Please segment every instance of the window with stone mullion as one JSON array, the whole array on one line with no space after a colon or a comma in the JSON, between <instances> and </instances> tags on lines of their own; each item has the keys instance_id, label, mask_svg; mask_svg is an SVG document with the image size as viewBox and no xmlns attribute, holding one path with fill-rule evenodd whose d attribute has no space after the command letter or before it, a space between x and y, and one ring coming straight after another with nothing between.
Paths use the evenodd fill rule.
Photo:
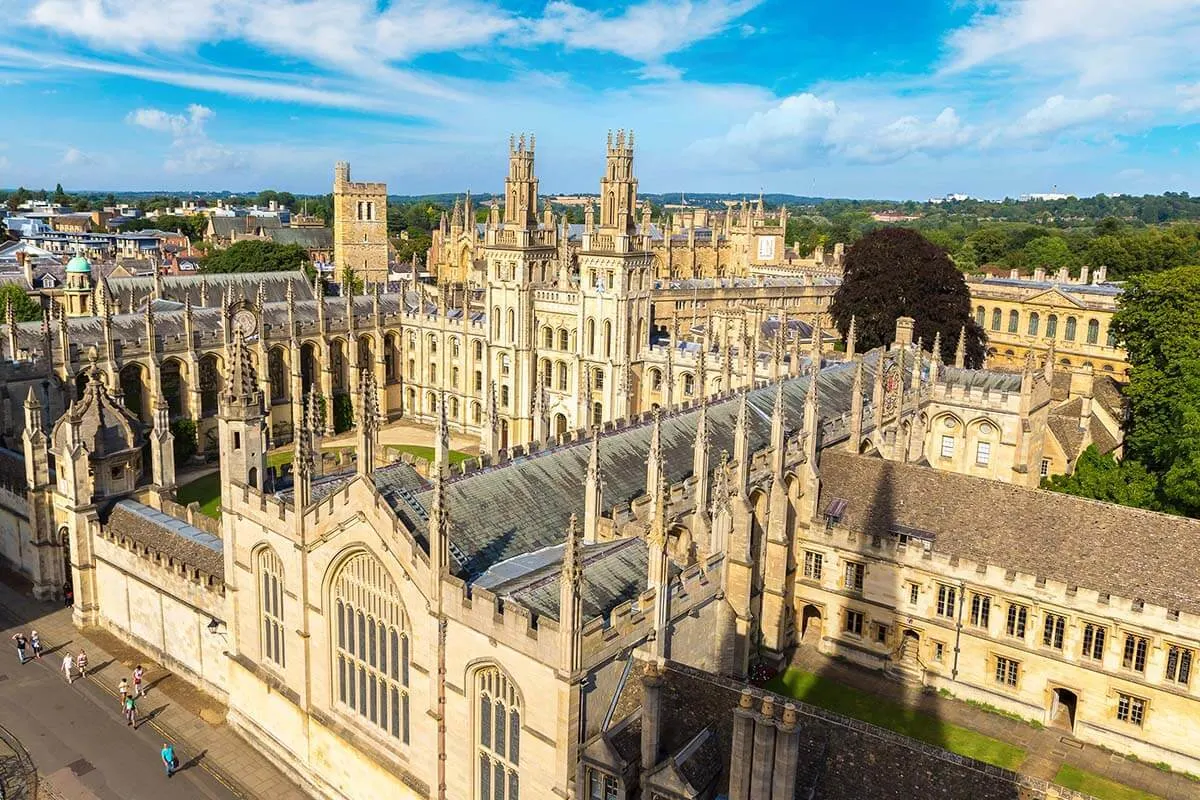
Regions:
<instances>
[{"instance_id":1,"label":"window with stone mullion","mask_svg":"<svg viewBox=\"0 0 1200 800\"><path fill-rule=\"evenodd\" d=\"M479 705L477 727L478 781L478 800L520 800L519 772L521 717L521 707L514 688L498 669L488 667L477 674Z\"/></svg>"}]
</instances>

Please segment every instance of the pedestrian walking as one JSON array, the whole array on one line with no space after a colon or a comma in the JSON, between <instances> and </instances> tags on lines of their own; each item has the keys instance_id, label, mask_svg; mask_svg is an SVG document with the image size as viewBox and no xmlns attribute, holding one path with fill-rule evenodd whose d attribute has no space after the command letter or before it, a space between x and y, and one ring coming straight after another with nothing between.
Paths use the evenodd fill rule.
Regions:
<instances>
[{"instance_id":1,"label":"pedestrian walking","mask_svg":"<svg viewBox=\"0 0 1200 800\"><path fill-rule=\"evenodd\" d=\"M69 684L73 683L74 676L73 673L75 666L74 658L69 651L64 657L62 663L62 669L67 679Z\"/></svg>"},{"instance_id":2,"label":"pedestrian walking","mask_svg":"<svg viewBox=\"0 0 1200 800\"><path fill-rule=\"evenodd\" d=\"M160 755L165 767L167 777L170 778L178 767L178 760L173 747L170 743L164 742Z\"/></svg>"},{"instance_id":3,"label":"pedestrian walking","mask_svg":"<svg viewBox=\"0 0 1200 800\"><path fill-rule=\"evenodd\" d=\"M136 727L136 706L134 697L131 695L125 697L123 704L123 715L127 722L127 725Z\"/></svg>"},{"instance_id":4,"label":"pedestrian walking","mask_svg":"<svg viewBox=\"0 0 1200 800\"><path fill-rule=\"evenodd\" d=\"M23 633L19 632L12 636L12 638L15 643L20 663L24 664L26 660L26 656L25 653L27 645L27 641Z\"/></svg>"},{"instance_id":5,"label":"pedestrian walking","mask_svg":"<svg viewBox=\"0 0 1200 800\"><path fill-rule=\"evenodd\" d=\"M64 600L64 605L69 607L73 605L74 599L73 587L70 583L66 583L63 588Z\"/></svg>"},{"instance_id":6,"label":"pedestrian walking","mask_svg":"<svg viewBox=\"0 0 1200 800\"><path fill-rule=\"evenodd\" d=\"M120 698L120 707L123 711L125 706L125 701L129 693L129 684L128 679L123 677L120 681L118 687Z\"/></svg>"},{"instance_id":7,"label":"pedestrian walking","mask_svg":"<svg viewBox=\"0 0 1200 800\"><path fill-rule=\"evenodd\" d=\"M133 671L133 695L140 698L145 695L142 688L142 684L144 675L144 669L142 665L138 664Z\"/></svg>"},{"instance_id":8,"label":"pedestrian walking","mask_svg":"<svg viewBox=\"0 0 1200 800\"><path fill-rule=\"evenodd\" d=\"M42 651L43 647L38 632L33 629L30 636L30 644L33 655L36 659L40 660L42 656Z\"/></svg>"},{"instance_id":9,"label":"pedestrian walking","mask_svg":"<svg viewBox=\"0 0 1200 800\"><path fill-rule=\"evenodd\" d=\"M75 660L76 666L81 677L86 677L86 670L88 666L88 658L85 651L81 648Z\"/></svg>"}]
</instances>

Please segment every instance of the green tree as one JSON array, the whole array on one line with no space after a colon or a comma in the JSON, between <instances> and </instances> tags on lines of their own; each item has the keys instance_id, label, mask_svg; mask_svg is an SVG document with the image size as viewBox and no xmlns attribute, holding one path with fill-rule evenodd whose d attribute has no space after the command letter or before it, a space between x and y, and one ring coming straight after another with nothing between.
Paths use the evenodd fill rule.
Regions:
<instances>
[{"instance_id":1,"label":"green tree","mask_svg":"<svg viewBox=\"0 0 1200 800\"><path fill-rule=\"evenodd\" d=\"M1087 448L1078 459L1073 474L1054 476L1043 481L1043 487L1058 492L1136 507L1154 509L1158 506L1157 498L1158 480L1140 462L1130 459L1118 462L1110 455L1101 455L1093 444Z\"/></svg>"},{"instance_id":2,"label":"green tree","mask_svg":"<svg viewBox=\"0 0 1200 800\"><path fill-rule=\"evenodd\" d=\"M967 242L974 250L978 265L984 265L998 263L1003 260L1010 250L1009 236L1001 226L989 226L977 230L968 236Z\"/></svg>"},{"instance_id":3,"label":"green tree","mask_svg":"<svg viewBox=\"0 0 1200 800\"><path fill-rule=\"evenodd\" d=\"M1126 389L1130 414L1125 443L1127 456L1143 463L1150 472L1160 477L1163 507L1194 516L1200 515L1200 265L1135 276L1127 285L1112 324L1126 351L1130 367L1130 381Z\"/></svg>"},{"instance_id":4,"label":"green tree","mask_svg":"<svg viewBox=\"0 0 1200 800\"><path fill-rule=\"evenodd\" d=\"M1126 248L1122 237L1107 234L1095 237L1088 245L1086 255L1087 262L1093 267L1107 266L1110 276L1114 278L1127 275L1134 271L1134 265L1132 256Z\"/></svg>"},{"instance_id":5,"label":"green tree","mask_svg":"<svg viewBox=\"0 0 1200 800\"><path fill-rule=\"evenodd\" d=\"M11 302L14 312L14 316L17 322L25 322L41 320L43 315L42 308L37 302L28 296L24 290L17 284L10 283L0 286L0 313L7 314L7 306Z\"/></svg>"},{"instance_id":6,"label":"green tree","mask_svg":"<svg viewBox=\"0 0 1200 800\"><path fill-rule=\"evenodd\" d=\"M312 270L307 251L301 246L294 244L285 245L266 240L241 240L227 248L213 252L204 258L202 264L203 271L213 273L287 271L303 269L311 276Z\"/></svg>"},{"instance_id":7,"label":"green tree","mask_svg":"<svg viewBox=\"0 0 1200 800\"><path fill-rule=\"evenodd\" d=\"M54 203L58 205L67 205L71 199L64 190L61 183L57 183L52 199Z\"/></svg>"},{"instance_id":8,"label":"green tree","mask_svg":"<svg viewBox=\"0 0 1200 800\"><path fill-rule=\"evenodd\" d=\"M180 418L170 422L170 428L174 438L173 446L174 452L174 458L176 466L182 466L187 464L197 451L197 429L196 424L193 420L186 418Z\"/></svg>"},{"instance_id":9,"label":"green tree","mask_svg":"<svg viewBox=\"0 0 1200 800\"><path fill-rule=\"evenodd\" d=\"M904 315L915 320L915 336L921 337L926 348L931 347L936 335L940 333L944 353L953 351L962 329L966 328L966 361L969 366L979 366L984 358L986 336L972 318L970 295L963 276L946 253L914 230L905 228L886 228L867 234L849 249L845 260L843 281L834 297L830 311L841 334L847 335L851 318L855 317L859 348L865 350L890 343L894 336L896 319Z\"/></svg>"},{"instance_id":10,"label":"green tree","mask_svg":"<svg viewBox=\"0 0 1200 800\"><path fill-rule=\"evenodd\" d=\"M32 199L32 195L23 185L10 195L7 200L7 207L12 212L16 212L22 204Z\"/></svg>"},{"instance_id":11,"label":"green tree","mask_svg":"<svg viewBox=\"0 0 1200 800\"><path fill-rule=\"evenodd\" d=\"M1056 270L1062 267L1070 267L1075 265L1076 261L1064 237L1052 236L1041 236L1030 241L1022 249L1025 264L1031 268L1044 267L1051 270Z\"/></svg>"}]
</instances>

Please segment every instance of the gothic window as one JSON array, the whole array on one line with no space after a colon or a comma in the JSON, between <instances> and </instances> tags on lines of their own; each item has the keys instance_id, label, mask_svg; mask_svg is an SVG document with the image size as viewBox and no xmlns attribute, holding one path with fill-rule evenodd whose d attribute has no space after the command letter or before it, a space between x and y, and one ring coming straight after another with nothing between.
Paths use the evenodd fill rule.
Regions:
<instances>
[{"instance_id":1,"label":"gothic window","mask_svg":"<svg viewBox=\"0 0 1200 800\"><path fill-rule=\"evenodd\" d=\"M559 345L559 349L565 351L569 350L569 332L565 329L560 329L558 333Z\"/></svg>"},{"instance_id":2,"label":"gothic window","mask_svg":"<svg viewBox=\"0 0 1200 800\"><path fill-rule=\"evenodd\" d=\"M1122 667L1142 674L1145 670L1148 648L1148 638L1133 634L1126 634L1122 660Z\"/></svg>"},{"instance_id":3,"label":"gothic window","mask_svg":"<svg viewBox=\"0 0 1200 800\"><path fill-rule=\"evenodd\" d=\"M595 391L601 391L604 387L604 371L600 368L593 369L592 378L592 389Z\"/></svg>"},{"instance_id":4,"label":"gothic window","mask_svg":"<svg viewBox=\"0 0 1200 800\"><path fill-rule=\"evenodd\" d=\"M458 367L456 366L451 368L451 387L457 388L459 384L460 371Z\"/></svg>"},{"instance_id":5,"label":"gothic window","mask_svg":"<svg viewBox=\"0 0 1200 800\"><path fill-rule=\"evenodd\" d=\"M955 615L956 611L956 607L957 591L956 587L945 585L939 585L938 590L937 609L937 615L943 617L952 619Z\"/></svg>"},{"instance_id":6,"label":"gothic window","mask_svg":"<svg viewBox=\"0 0 1200 800\"><path fill-rule=\"evenodd\" d=\"M385 357L385 379L387 383L394 383L398 378L396 367L396 339L395 334L390 333L385 336L385 345L384 349Z\"/></svg>"},{"instance_id":7,"label":"gothic window","mask_svg":"<svg viewBox=\"0 0 1200 800\"><path fill-rule=\"evenodd\" d=\"M1165 676L1168 681L1181 684L1185 686L1190 683L1190 675L1195 655L1194 650L1176 645L1170 645L1167 649L1167 659L1165 671Z\"/></svg>"},{"instance_id":8,"label":"gothic window","mask_svg":"<svg viewBox=\"0 0 1200 800\"><path fill-rule=\"evenodd\" d=\"M979 466L986 466L990 465L991 446L990 442L978 442L976 446L976 464Z\"/></svg>"},{"instance_id":9,"label":"gothic window","mask_svg":"<svg viewBox=\"0 0 1200 800\"><path fill-rule=\"evenodd\" d=\"M472 402L472 422L477 425L482 423L482 412L480 403L476 402Z\"/></svg>"},{"instance_id":10,"label":"gothic window","mask_svg":"<svg viewBox=\"0 0 1200 800\"><path fill-rule=\"evenodd\" d=\"M587 349L588 355L595 355L595 323L594 319L589 318L586 323L586 331Z\"/></svg>"},{"instance_id":11,"label":"gothic window","mask_svg":"<svg viewBox=\"0 0 1200 800\"><path fill-rule=\"evenodd\" d=\"M287 398L287 371L282 348L278 347L270 349L268 356L268 368L270 383L271 403L285 402Z\"/></svg>"},{"instance_id":12,"label":"gothic window","mask_svg":"<svg viewBox=\"0 0 1200 800\"><path fill-rule=\"evenodd\" d=\"M410 380L416 380L415 359L410 358L408 361L408 376Z\"/></svg>"},{"instance_id":13,"label":"gothic window","mask_svg":"<svg viewBox=\"0 0 1200 800\"><path fill-rule=\"evenodd\" d=\"M457 359L460 355L460 340L456 337L450 337L451 356Z\"/></svg>"},{"instance_id":14,"label":"gothic window","mask_svg":"<svg viewBox=\"0 0 1200 800\"><path fill-rule=\"evenodd\" d=\"M558 387L559 391L566 391L568 387L568 369L566 363L562 362L557 362L556 367Z\"/></svg>"},{"instance_id":15,"label":"gothic window","mask_svg":"<svg viewBox=\"0 0 1200 800\"><path fill-rule=\"evenodd\" d=\"M500 405L505 408L508 408L510 401L510 390L508 385L502 385L500 388Z\"/></svg>"},{"instance_id":16,"label":"gothic window","mask_svg":"<svg viewBox=\"0 0 1200 800\"><path fill-rule=\"evenodd\" d=\"M543 335L544 347L547 349L552 349L554 345L554 341L553 330L548 326L543 329Z\"/></svg>"},{"instance_id":17,"label":"gothic window","mask_svg":"<svg viewBox=\"0 0 1200 800\"><path fill-rule=\"evenodd\" d=\"M1031 312L1028 321L1027 331L1029 336L1038 336L1040 317L1037 312Z\"/></svg>"},{"instance_id":18,"label":"gothic window","mask_svg":"<svg viewBox=\"0 0 1200 800\"><path fill-rule=\"evenodd\" d=\"M1015 310L1011 310L1009 313L1008 326L1008 333L1017 333L1019 326L1019 312Z\"/></svg>"},{"instance_id":19,"label":"gothic window","mask_svg":"<svg viewBox=\"0 0 1200 800\"><path fill-rule=\"evenodd\" d=\"M201 408L202 416L207 417L214 415L217 411L218 397L221 383L220 372L216 355L209 354L201 358L199 365L199 381L201 393Z\"/></svg>"},{"instance_id":20,"label":"gothic window","mask_svg":"<svg viewBox=\"0 0 1200 800\"><path fill-rule=\"evenodd\" d=\"M661 389L662 381L662 374L656 369L651 369L649 372L649 382L651 390L657 391Z\"/></svg>"},{"instance_id":21,"label":"gothic window","mask_svg":"<svg viewBox=\"0 0 1200 800\"><path fill-rule=\"evenodd\" d=\"M999 331L1001 327L1001 322L1002 314L1001 309L995 308L992 314L991 329L995 331Z\"/></svg>"},{"instance_id":22,"label":"gothic window","mask_svg":"<svg viewBox=\"0 0 1200 800\"><path fill-rule=\"evenodd\" d=\"M499 359L500 372L502 376L509 376L511 369L511 359L509 355L505 353L501 353Z\"/></svg>"},{"instance_id":23,"label":"gothic window","mask_svg":"<svg viewBox=\"0 0 1200 800\"><path fill-rule=\"evenodd\" d=\"M1086 340L1088 344L1097 344L1099 339L1099 321L1095 319L1089 319L1087 326Z\"/></svg>"},{"instance_id":24,"label":"gothic window","mask_svg":"<svg viewBox=\"0 0 1200 800\"><path fill-rule=\"evenodd\" d=\"M483 356L483 344L481 340L475 340L473 345L474 349L474 358L477 360L482 360Z\"/></svg>"},{"instance_id":25,"label":"gothic window","mask_svg":"<svg viewBox=\"0 0 1200 800\"><path fill-rule=\"evenodd\" d=\"M261 620L261 650L263 658L281 667L285 665L284 615L283 608L283 571L282 564L276 553L269 548L263 548L258 552L256 561L259 575L259 604Z\"/></svg>"},{"instance_id":26,"label":"gothic window","mask_svg":"<svg viewBox=\"0 0 1200 800\"><path fill-rule=\"evenodd\" d=\"M1075 317L1068 317L1066 321L1064 338L1068 341L1074 341L1076 337L1077 322Z\"/></svg>"},{"instance_id":27,"label":"gothic window","mask_svg":"<svg viewBox=\"0 0 1200 800\"><path fill-rule=\"evenodd\" d=\"M482 391L483 387L483 375L481 370L476 370L474 374L474 390L478 392Z\"/></svg>"},{"instance_id":28,"label":"gothic window","mask_svg":"<svg viewBox=\"0 0 1200 800\"><path fill-rule=\"evenodd\" d=\"M459 402L456 396L449 399L449 408L448 415L450 418L457 419L459 414Z\"/></svg>"},{"instance_id":29,"label":"gothic window","mask_svg":"<svg viewBox=\"0 0 1200 800\"><path fill-rule=\"evenodd\" d=\"M436 335L431 333L427 337L428 350L430 355L437 354L438 346Z\"/></svg>"},{"instance_id":30,"label":"gothic window","mask_svg":"<svg viewBox=\"0 0 1200 800\"><path fill-rule=\"evenodd\" d=\"M335 391L345 391L346 386L345 365L345 356L343 342L339 339L332 342L330 346L330 361L332 369L333 387Z\"/></svg>"},{"instance_id":31,"label":"gothic window","mask_svg":"<svg viewBox=\"0 0 1200 800\"><path fill-rule=\"evenodd\" d=\"M437 365L435 362L431 362L428 367L428 377L430 385L436 385L437 381Z\"/></svg>"},{"instance_id":32,"label":"gothic window","mask_svg":"<svg viewBox=\"0 0 1200 800\"><path fill-rule=\"evenodd\" d=\"M1058 319L1056 315L1052 314L1048 316L1046 328L1046 337L1052 339L1057 336Z\"/></svg>"},{"instance_id":33,"label":"gothic window","mask_svg":"<svg viewBox=\"0 0 1200 800\"><path fill-rule=\"evenodd\" d=\"M431 414L437 411L437 398L435 394L431 392L427 397L427 402L428 410Z\"/></svg>"},{"instance_id":34,"label":"gothic window","mask_svg":"<svg viewBox=\"0 0 1200 800\"><path fill-rule=\"evenodd\" d=\"M1010 604L1008 608L1008 612L1006 624L1006 632L1008 636L1020 639L1025 637L1026 628L1028 616L1028 607L1016 604Z\"/></svg>"},{"instance_id":35,"label":"gothic window","mask_svg":"<svg viewBox=\"0 0 1200 800\"><path fill-rule=\"evenodd\" d=\"M692 396L695 392L695 382L694 377L690 374L684 374L682 380L682 388L685 396Z\"/></svg>"},{"instance_id":36,"label":"gothic window","mask_svg":"<svg viewBox=\"0 0 1200 800\"><path fill-rule=\"evenodd\" d=\"M623 800L619 782L613 775L589 768L588 772L586 800Z\"/></svg>"},{"instance_id":37,"label":"gothic window","mask_svg":"<svg viewBox=\"0 0 1200 800\"><path fill-rule=\"evenodd\" d=\"M955 437L951 435L941 435L940 457L943 459L953 459L955 450Z\"/></svg>"},{"instance_id":38,"label":"gothic window","mask_svg":"<svg viewBox=\"0 0 1200 800\"><path fill-rule=\"evenodd\" d=\"M598 401L593 403L592 410L592 426L600 426L603 422L603 404Z\"/></svg>"},{"instance_id":39,"label":"gothic window","mask_svg":"<svg viewBox=\"0 0 1200 800\"><path fill-rule=\"evenodd\" d=\"M493 666L478 670L475 677L478 714L475 731L477 780L477 800L519 800L519 770L522 704L515 687L504 672Z\"/></svg>"},{"instance_id":40,"label":"gothic window","mask_svg":"<svg viewBox=\"0 0 1200 800\"><path fill-rule=\"evenodd\" d=\"M500 323L501 315L499 306L493 307L492 330L492 338L494 342L500 339Z\"/></svg>"},{"instance_id":41,"label":"gothic window","mask_svg":"<svg viewBox=\"0 0 1200 800\"><path fill-rule=\"evenodd\" d=\"M417 344L415 331L409 330L407 336L408 347L410 351L416 348Z\"/></svg>"},{"instance_id":42,"label":"gothic window","mask_svg":"<svg viewBox=\"0 0 1200 800\"><path fill-rule=\"evenodd\" d=\"M334 653L337 692L335 703L343 713L355 715L365 724L370 723L384 733L407 744L409 740L409 641L407 619L395 584L382 564L370 554L361 553L350 558L339 570L333 584L333 612L331 639L335 642Z\"/></svg>"},{"instance_id":43,"label":"gothic window","mask_svg":"<svg viewBox=\"0 0 1200 800\"><path fill-rule=\"evenodd\" d=\"M373 342L371 336L361 336L358 341L358 365L360 369L370 369L374 363Z\"/></svg>"},{"instance_id":44,"label":"gothic window","mask_svg":"<svg viewBox=\"0 0 1200 800\"><path fill-rule=\"evenodd\" d=\"M604 354L606 358L612 358L612 326L611 321L604 321Z\"/></svg>"},{"instance_id":45,"label":"gothic window","mask_svg":"<svg viewBox=\"0 0 1200 800\"><path fill-rule=\"evenodd\" d=\"M1063 648L1065 629L1065 618L1060 615L1047 613L1044 620L1043 643L1045 646L1060 650Z\"/></svg>"},{"instance_id":46,"label":"gothic window","mask_svg":"<svg viewBox=\"0 0 1200 800\"><path fill-rule=\"evenodd\" d=\"M506 337L509 342L515 341L515 313L513 309L508 309L506 316Z\"/></svg>"},{"instance_id":47,"label":"gothic window","mask_svg":"<svg viewBox=\"0 0 1200 800\"><path fill-rule=\"evenodd\" d=\"M973 594L971 604L970 621L971 625L985 629L989 626L990 616L990 597L986 595Z\"/></svg>"},{"instance_id":48,"label":"gothic window","mask_svg":"<svg viewBox=\"0 0 1200 800\"><path fill-rule=\"evenodd\" d=\"M1117 715L1118 720L1138 727L1142 726L1144 722L1147 700L1124 694L1118 694Z\"/></svg>"},{"instance_id":49,"label":"gothic window","mask_svg":"<svg viewBox=\"0 0 1200 800\"><path fill-rule=\"evenodd\" d=\"M995 679L998 684L1012 688L1017 687L1018 683L1020 665L1018 661L1003 657L997 657L995 667Z\"/></svg>"}]
</instances>

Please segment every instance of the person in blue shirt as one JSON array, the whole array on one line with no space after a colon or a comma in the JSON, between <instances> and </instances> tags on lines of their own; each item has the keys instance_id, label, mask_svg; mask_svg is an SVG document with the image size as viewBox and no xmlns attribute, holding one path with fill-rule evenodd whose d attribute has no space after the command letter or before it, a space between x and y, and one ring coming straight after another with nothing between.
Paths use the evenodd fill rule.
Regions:
<instances>
[{"instance_id":1,"label":"person in blue shirt","mask_svg":"<svg viewBox=\"0 0 1200 800\"><path fill-rule=\"evenodd\" d=\"M164 742L161 752L161 756L166 772L167 778L171 777L178 766L177 758L173 746L169 743Z\"/></svg>"}]
</instances>

